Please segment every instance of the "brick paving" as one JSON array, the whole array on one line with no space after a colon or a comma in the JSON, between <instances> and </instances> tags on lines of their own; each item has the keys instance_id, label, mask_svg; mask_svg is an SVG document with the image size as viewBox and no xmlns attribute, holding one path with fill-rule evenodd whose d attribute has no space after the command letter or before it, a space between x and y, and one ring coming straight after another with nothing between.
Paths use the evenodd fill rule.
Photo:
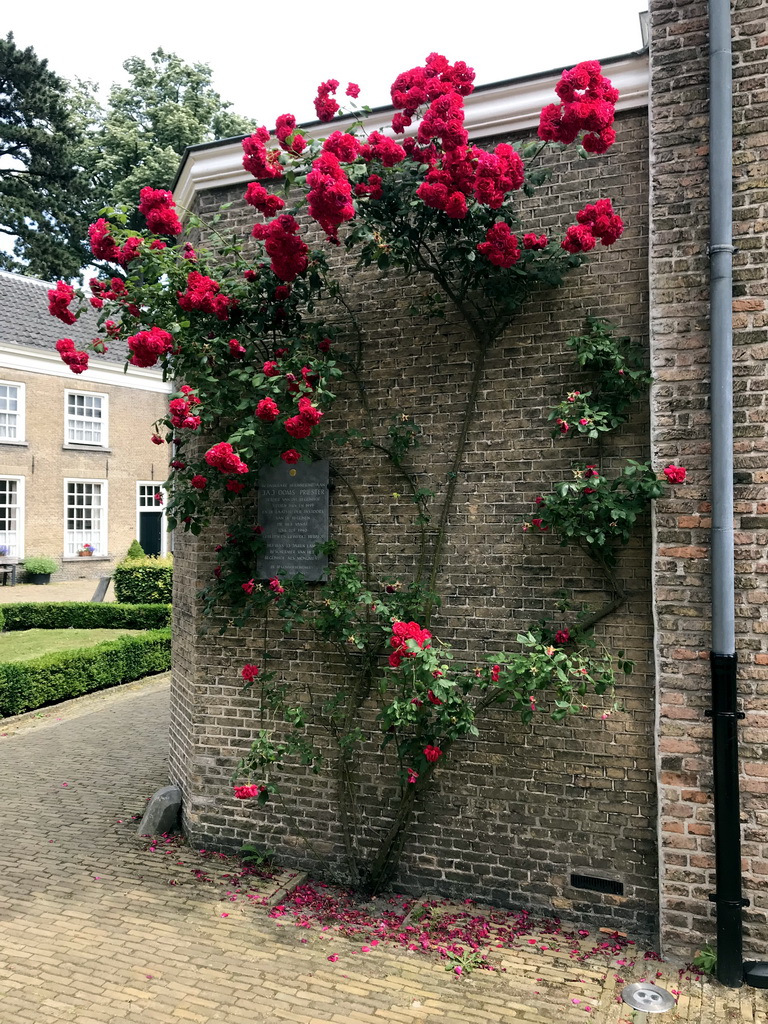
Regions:
<instances>
[{"instance_id":1,"label":"brick paving","mask_svg":"<svg viewBox=\"0 0 768 1024\"><path fill-rule=\"evenodd\" d=\"M446 973L441 963L400 950L380 947L362 956L351 940L287 926L259 907L221 902L225 890L193 879L196 856L186 848L170 856L147 851L147 841L136 838L133 814L140 813L146 797L167 781L167 681L156 677L0 723L0 836L0 1024L43 1024L52 1020L80 1024L398 1024L554 1024L639 1024L647 1018L616 1002L618 971L628 982L660 969L659 984L682 991L678 1007L663 1020L709 1024L738 1020L768 1024L766 993L748 989L728 991L706 980L679 981L676 964L639 962L635 971L604 959L579 963L551 948L527 946L497 952L506 973L477 972L460 979ZM337 963L328 962L329 951L340 955Z\"/></svg>"}]
</instances>

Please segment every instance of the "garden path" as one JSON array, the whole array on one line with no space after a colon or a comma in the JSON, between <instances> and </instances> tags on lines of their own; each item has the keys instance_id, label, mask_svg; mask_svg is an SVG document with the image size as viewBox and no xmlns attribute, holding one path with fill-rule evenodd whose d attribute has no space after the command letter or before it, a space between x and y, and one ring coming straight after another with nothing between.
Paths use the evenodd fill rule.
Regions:
<instances>
[{"instance_id":1,"label":"garden path","mask_svg":"<svg viewBox=\"0 0 768 1024\"><path fill-rule=\"evenodd\" d=\"M157 677L0 722L0 836L0 1021L4 1024L214 1024L523 1024L618 1024L645 1020L617 1002L614 973L620 969L628 980L661 967L661 984L682 989L680 1005L663 1020L715 1024L737 1020L768 1024L765 994L754 990L725 991L707 981L678 982L677 965L640 963L634 974L604 958L578 964L554 950L526 944L499 954L506 973L477 972L457 979L433 959L382 945L364 954L352 940L291 927L259 907L222 902L223 890L194 878L195 866L209 867L188 849L149 852L147 841L136 837L136 820L148 795L167 782L168 677ZM330 949L339 960L328 962Z\"/></svg>"}]
</instances>

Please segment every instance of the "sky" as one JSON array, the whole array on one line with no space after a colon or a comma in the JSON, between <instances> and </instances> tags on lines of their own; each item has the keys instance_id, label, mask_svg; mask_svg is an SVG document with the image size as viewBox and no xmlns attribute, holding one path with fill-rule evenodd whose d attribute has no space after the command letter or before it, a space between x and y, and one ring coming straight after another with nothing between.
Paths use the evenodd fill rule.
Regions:
<instances>
[{"instance_id":1,"label":"sky","mask_svg":"<svg viewBox=\"0 0 768 1024\"><path fill-rule=\"evenodd\" d=\"M293 112L300 122L315 119L312 102L318 84L329 77L361 85L360 102L375 106L389 103L389 86L399 72L421 64L432 50L475 67L477 85L631 52L642 48L639 13L647 8L647 0L480 0L463 4L450 0L439 5L423 0L389 0L382 2L295 0L281 4L224 0L219 4L189 0L184 5L136 0L127 3L63 3L59 0L30 0L26 3L6 4L0 16L0 33L13 32L18 46L32 46L38 55L48 59L50 69L67 79L78 77L98 83L104 95L112 82L127 80L120 64L130 56L148 57L159 46L190 63L208 63L213 71L213 85L234 111L272 127L279 113Z\"/></svg>"}]
</instances>

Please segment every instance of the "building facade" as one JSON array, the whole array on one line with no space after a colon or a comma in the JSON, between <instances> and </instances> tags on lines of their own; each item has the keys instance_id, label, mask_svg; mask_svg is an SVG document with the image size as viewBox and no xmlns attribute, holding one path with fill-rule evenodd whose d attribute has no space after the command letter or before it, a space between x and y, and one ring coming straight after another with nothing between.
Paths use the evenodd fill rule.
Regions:
<instances>
[{"instance_id":1,"label":"building facade","mask_svg":"<svg viewBox=\"0 0 768 1024\"><path fill-rule=\"evenodd\" d=\"M604 464L627 457L686 465L687 485L655 504L650 520L622 557L619 570L632 596L623 610L598 627L598 640L625 649L636 664L614 716L578 718L558 727L534 724L523 730L501 711L459 764L445 770L406 847L397 883L411 891L438 891L554 911L569 919L590 915L657 939L665 950L686 953L713 937L714 866L709 656L709 445L707 7L705 0L651 0L650 51L602 62L621 94L615 146L596 164L562 156L553 162L553 185L540 194L537 229L544 230L587 202L610 195L628 226L616 247L570 277L564 288L529 303L490 364L483 393L494 412L478 419L461 483L465 510L442 569L447 598L432 628L460 649L497 649L560 580L587 602L600 599L577 553L564 569L562 549L518 530L536 494L570 465L551 440L546 415L552 397L583 383L564 356L564 340L578 330L586 312L605 317L645 346L655 381L649 401L602 454ZM768 268L765 256L767 11L764 2L737 0L734 6L735 222L736 497L739 682L743 711L741 763L746 953L760 956L768 937L768 773L764 761L768 732L768 612L765 599L765 547L768 525L768 426L765 418ZM321 866L298 837L308 838L327 864L338 860L341 830L325 794L329 778L306 776L287 788L281 807L264 811L230 798L230 773L260 725L258 698L240 693L236 668L257 657L254 631L229 631L214 651L199 633L204 621L193 595L212 572L211 538L178 540L171 774L183 789L185 825L194 842L231 848L248 839L278 850L289 863ZM364 322L369 411L382 423L394 394L399 409L415 410L429 443L446 437L466 389L468 369L460 326L450 320L435 328L415 325L408 311L420 292L417 277L387 282L349 269L350 304ZM254 218L242 199L245 181L239 144L230 140L189 150L175 188L180 203L204 216L228 201L224 224L244 236ZM477 89L467 101L467 127L473 141L530 138L559 75L544 75ZM390 574L408 554L397 526L397 510L386 504L370 533L377 571ZM305 636L280 640L282 660L272 665L321 689L328 681ZM331 501L332 532L343 543L356 532L353 501L338 488ZM345 465L361 488L399 489L376 459ZM333 410L334 426L355 426L354 398L342 392ZM424 486L441 485L439 461L423 468ZM573 881L586 875L615 885L591 892ZM369 762L371 800L382 797L375 761ZM418 380L403 370L419 366Z\"/></svg>"},{"instance_id":2,"label":"building facade","mask_svg":"<svg viewBox=\"0 0 768 1024\"><path fill-rule=\"evenodd\" d=\"M62 362L54 346L59 337L69 336L78 344L86 344L99 334L95 315L87 312L69 328L48 315L47 282L2 272L0 279L0 543L12 558L46 555L61 563L56 580L109 575L114 564L125 556L134 537L140 540L148 553L165 554L168 549L161 486L167 475L167 450L150 442L154 422L165 413L170 386L154 371L130 367L124 372L125 348L111 343L105 356L91 356L89 370L77 376Z\"/></svg>"}]
</instances>

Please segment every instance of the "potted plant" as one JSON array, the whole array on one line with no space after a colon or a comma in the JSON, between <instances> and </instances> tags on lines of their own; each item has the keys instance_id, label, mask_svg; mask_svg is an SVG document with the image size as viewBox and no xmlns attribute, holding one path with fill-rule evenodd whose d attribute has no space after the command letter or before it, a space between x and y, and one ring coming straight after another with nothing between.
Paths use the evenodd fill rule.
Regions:
<instances>
[{"instance_id":1,"label":"potted plant","mask_svg":"<svg viewBox=\"0 0 768 1024\"><path fill-rule=\"evenodd\" d=\"M0 545L0 558L6 557L9 553L9 547L5 545Z\"/></svg>"},{"instance_id":2,"label":"potted plant","mask_svg":"<svg viewBox=\"0 0 768 1024\"><path fill-rule=\"evenodd\" d=\"M78 551L78 556L83 557L88 557L93 555L95 550L95 546L89 543L84 543Z\"/></svg>"},{"instance_id":3,"label":"potted plant","mask_svg":"<svg viewBox=\"0 0 768 1024\"><path fill-rule=\"evenodd\" d=\"M58 569L58 563L52 558L40 556L26 558L24 562L24 566L29 578L30 583L41 585L50 583L51 574Z\"/></svg>"}]
</instances>

